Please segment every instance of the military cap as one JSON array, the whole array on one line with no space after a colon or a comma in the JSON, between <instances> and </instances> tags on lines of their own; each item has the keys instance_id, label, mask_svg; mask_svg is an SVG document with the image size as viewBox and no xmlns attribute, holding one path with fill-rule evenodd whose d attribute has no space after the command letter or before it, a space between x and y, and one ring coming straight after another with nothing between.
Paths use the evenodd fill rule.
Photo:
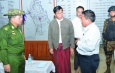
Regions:
<instances>
[{"instance_id":1,"label":"military cap","mask_svg":"<svg viewBox=\"0 0 115 73\"><path fill-rule=\"evenodd\" d=\"M111 6L108 10L108 12L113 11L115 11L115 6Z\"/></svg>"},{"instance_id":2,"label":"military cap","mask_svg":"<svg viewBox=\"0 0 115 73\"><path fill-rule=\"evenodd\" d=\"M19 15L23 15L25 12L21 10L17 9L9 9L7 14L4 14L4 16L12 16Z\"/></svg>"}]
</instances>

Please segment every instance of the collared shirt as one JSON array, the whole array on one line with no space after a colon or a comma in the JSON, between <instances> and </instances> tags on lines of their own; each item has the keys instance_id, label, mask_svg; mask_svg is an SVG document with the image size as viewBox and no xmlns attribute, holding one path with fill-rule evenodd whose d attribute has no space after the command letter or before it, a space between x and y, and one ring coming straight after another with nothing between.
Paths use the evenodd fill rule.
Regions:
<instances>
[{"instance_id":1,"label":"collared shirt","mask_svg":"<svg viewBox=\"0 0 115 73\"><path fill-rule=\"evenodd\" d=\"M79 54L84 55L88 55L89 56L95 54L99 54L100 38L101 40L99 28L93 23L89 25L85 28L84 27L84 32L82 38L78 41L77 46L78 44L77 50Z\"/></svg>"},{"instance_id":2,"label":"collared shirt","mask_svg":"<svg viewBox=\"0 0 115 73\"><path fill-rule=\"evenodd\" d=\"M61 24L60 23L63 19L64 18L60 19L62 20L56 19L58 23L59 27L59 43L62 43L61 31Z\"/></svg>"},{"instance_id":3,"label":"collared shirt","mask_svg":"<svg viewBox=\"0 0 115 73\"><path fill-rule=\"evenodd\" d=\"M74 31L74 37L77 38L81 38L83 36L83 32L81 31L83 31L83 27L81 21L81 19L77 17L76 18L72 20Z\"/></svg>"}]
</instances>

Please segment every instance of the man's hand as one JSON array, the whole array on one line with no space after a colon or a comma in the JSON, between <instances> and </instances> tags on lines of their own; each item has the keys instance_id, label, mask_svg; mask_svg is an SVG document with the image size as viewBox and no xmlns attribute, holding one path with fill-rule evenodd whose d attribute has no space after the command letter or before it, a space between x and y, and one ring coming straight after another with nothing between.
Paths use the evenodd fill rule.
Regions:
<instances>
[{"instance_id":1,"label":"man's hand","mask_svg":"<svg viewBox=\"0 0 115 73\"><path fill-rule=\"evenodd\" d=\"M80 39L79 37L75 42L76 44L77 46L77 44Z\"/></svg>"},{"instance_id":2,"label":"man's hand","mask_svg":"<svg viewBox=\"0 0 115 73\"><path fill-rule=\"evenodd\" d=\"M53 48L50 48L50 53L53 54L54 54Z\"/></svg>"},{"instance_id":3,"label":"man's hand","mask_svg":"<svg viewBox=\"0 0 115 73\"><path fill-rule=\"evenodd\" d=\"M74 54L74 49L72 48L70 48L70 52L73 57Z\"/></svg>"},{"instance_id":4,"label":"man's hand","mask_svg":"<svg viewBox=\"0 0 115 73\"><path fill-rule=\"evenodd\" d=\"M10 64L6 64L8 65L4 65L4 69L6 72L10 72Z\"/></svg>"},{"instance_id":5,"label":"man's hand","mask_svg":"<svg viewBox=\"0 0 115 73\"><path fill-rule=\"evenodd\" d=\"M23 55L25 60L26 60L26 59L25 55Z\"/></svg>"}]
</instances>

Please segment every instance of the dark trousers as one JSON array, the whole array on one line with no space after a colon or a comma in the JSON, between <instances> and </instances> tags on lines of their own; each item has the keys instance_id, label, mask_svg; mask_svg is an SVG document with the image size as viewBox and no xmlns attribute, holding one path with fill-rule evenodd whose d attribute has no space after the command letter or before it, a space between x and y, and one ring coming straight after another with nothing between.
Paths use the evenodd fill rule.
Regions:
<instances>
[{"instance_id":1,"label":"dark trousers","mask_svg":"<svg viewBox=\"0 0 115 73\"><path fill-rule=\"evenodd\" d=\"M83 73L96 73L97 67L98 69L99 61L99 55L97 54L89 56L82 55L79 55L79 59L81 71Z\"/></svg>"},{"instance_id":2,"label":"dark trousers","mask_svg":"<svg viewBox=\"0 0 115 73\"><path fill-rule=\"evenodd\" d=\"M76 51L77 45L75 45L74 52L74 70L77 70L79 65L78 54L77 49Z\"/></svg>"},{"instance_id":3,"label":"dark trousers","mask_svg":"<svg viewBox=\"0 0 115 73\"><path fill-rule=\"evenodd\" d=\"M74 54L74 70L77 70L79 65L78 54L77 49L76 51L77 45L75 43ZM77 39L79 38L75 38L75 42Z\"/></svg>"}]
</instances>

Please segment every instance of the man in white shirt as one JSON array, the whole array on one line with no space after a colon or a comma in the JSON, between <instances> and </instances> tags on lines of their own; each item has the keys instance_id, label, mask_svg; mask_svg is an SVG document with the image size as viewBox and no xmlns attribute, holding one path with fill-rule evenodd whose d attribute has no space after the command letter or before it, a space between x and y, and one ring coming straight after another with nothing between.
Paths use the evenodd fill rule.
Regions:
<instances>
[{"instance_id":1,"label":"man in white shirt","mask_svg":"<svg viewBox=\"0 0 115 73\"><path fill-rule=\"evenodd\" d=\"M80 38L77 42L77 46L78 44L77 50L79 55L79 59L81 71L83 73L96 73L97 67L98 69L99 61L99 54L98 56L99 52L100 40L101 39L100 34L100 32L98 28L95 24L94 21L95 21L95 17L96 17L94 12L91 10L86 10L83 12L82 21L82 25L84 26L84 30L82 38Z\"/></svg>"},{"instance_id":2,"label":"man in white shirt","mask_svg":"<svg viewBox=\"0 0 115 73\"><path fill-rule=\"evenodd\" d=\"M84 11L84 7L80 6L79 5L76 9L76 13L77 17L76 18L72 20L74 31L74 37L76 42L77 40L77 39L82 37L83 35L82 29L83 29L81 21L82 13ZM75 51L74 58L74 67L75 73L79 73L78 67L79 65L78 58L78 54L76 50L77 46L76 44L75 46L74 53Z\"/></svg>"}]
</instances>

